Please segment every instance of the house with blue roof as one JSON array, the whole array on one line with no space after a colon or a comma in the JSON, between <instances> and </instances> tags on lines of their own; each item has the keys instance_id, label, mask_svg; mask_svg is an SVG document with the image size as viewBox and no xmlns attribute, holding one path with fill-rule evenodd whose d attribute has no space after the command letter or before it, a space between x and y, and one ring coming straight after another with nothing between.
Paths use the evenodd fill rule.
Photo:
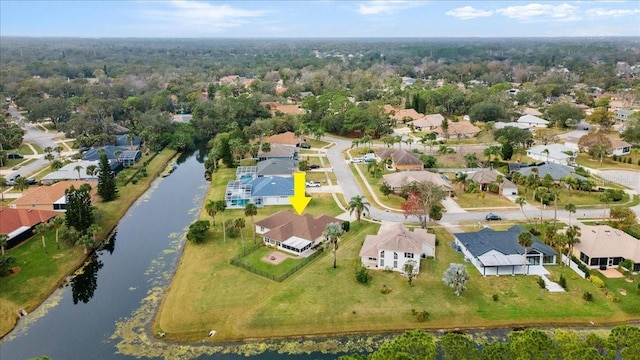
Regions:
<instances>
[{"instance_id":1,"label":"house with blue roof","mask_svg":"<svg viewBox=\"0 0 640 360\"><path fill-rule=\"evenodd\" d=\"M270 176L266 177L247 178L230 181L226 187L225 196L225 200L227 208L244 208L247 203L252 203L259 207L275 205L290 205L288 198L293 195L293 177L284 177Z\"/></svg>"},{"instance_id":2,"label":"house with blue roof","mask_svg":"<svg viewBox=\"0 0 640 360\"><path fill-rule=\"evenodd\" d=\"M477 232L459 233L454 234L456 248L464 254L465 260L471 262L480 272L483 276L490 275L514 275L518 274L533 275L545 275L550 273L543 266L556 264L557 252L540 241L536 236L532 236L533 242L532 246L526 248L526 262L525 258L525 248L518 244L518 234L527 231L517 225L505 231L497 231L490 228L485 228Z\"/></svg>"}]
</instances>

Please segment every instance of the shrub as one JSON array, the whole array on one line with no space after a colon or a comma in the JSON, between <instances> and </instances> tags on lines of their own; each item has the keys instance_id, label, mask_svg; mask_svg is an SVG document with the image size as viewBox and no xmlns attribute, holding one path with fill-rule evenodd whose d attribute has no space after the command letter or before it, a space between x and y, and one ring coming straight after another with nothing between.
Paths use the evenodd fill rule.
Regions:
<instances>
[{"instance_id":1,"label":"shrub","mask_svg":"<svg viewBox=\"0 0 640 360\"><path fill-rule=\"evenodd\" d=\"M419 322L423 322L429 320L430 316L430 313L424 310L423 311L415 312L414 314Z\"/></svg>"},{"instance_id":2,"label":"shrub","mask_svg":"<svg viewBox=\"0 0 640 360\"><path fill-rule=\"evenodd\" d=\"M388 294L392 292L392 288L388 287L384 284L383 285L381 289L381 293L384 294Z\"/></svg>"},{"instance_id":3,"label":"shrub","mask_svg":"<svg viewBox=\"0 0 640 360\"><path fill-rule=\"evenodd\" d=\"M619 160L618 156L614 154L612 157L613 161L618 161Z\"/></svg>"},{"instance_id":4,"label":"shrub","mask_svg":"<svg viewBox=\"0 0 640 360\"><path fill-rule=\"evenodd\" d=\"M632 260L630 259L626 259L618 264L618 269L624 272L630 272L633 267L634 264Z\"/></svg>"},{"instance_id":5,"label":"shrub","mask_svg":"<svg viewBox=\"0 0 640 360\"><path fill-rule=\"evenodd\" d=\"M561 273L560 278L558 284L563 287L566 291L567 287L566 279Z\"/></svg>"},{"instance_id":6,"label":"shrub","mask_svg":"<svg viewBox=\"0 0 640 360\"><path fill-rule=\"evenodd\" d=\"M16 261L14 257L6 255L0 255L0 276L6 276L10 274L11 272L11 268L15 265Z\"/></svg>"},{"instance_id":7,"label":"shrub","mask_svg":"<svg viewBox=\"0 0 640 360\"><path fill-rule=\"evenodd\" d=\"M624 191L620 189L607 189L606 192L609 196L611 200L615 202L620 201L623 199L624 195Z\"/></svg>"},{"instance_id":8,"label":"shrub","mask_svg":"<svg viewBox=\"0 0 640 360\"><path fill-rule=\"evenodd\" d=\"M593 301L593 295L589 292L584 290L583 297L584 300L589 302Z\"/></svg>"},{"instance_id":9,"label":"shrub","mask_svg":"<svg viewBox=\"0 0 640 360\"><path fill-rule=\"evenodd\" d=\"M495 302L499 301L499 295L497 294L493 294L492 296L492 300Z\"/></svg>"},{"instance_id":10,"label":"shrub","mask_svg":"<svg viewBox=\"0 0 640 360\"><path fill-rule=\"evenodd\" d=\"M628 164L631 164L632 162L631 156L630 158L629 156L626 160L627 165Z\"/></svg>"},{"instance_id":11,"label":"shrub","mask_svg":"<svg viewBox=\"0 0 640 360\"><path fill-rule=\"evenodd\" d=\"M357 269L356 274L356 278L359 283L364 284L368 284L371 278L371 276L367 268L363 266L361 266Z\"/></svg>"},{"instance_id":12,"label":"shrub","mask_svg":"<svg viewBox=\"0 0 640 360\"><path fill-rule=\"evenodd\" d=\"M596 287L600 288L604 288L605 286L604 281L600 278L598 276L592 275L589 278L589 279Z\"/></svg>"},{"instance_id":13,"label":"shrub","mask_svg":"<svg viewBox=\"0 0 640 360\"><path fill-rule=\"evenodd\" d=\"M345 232L349 232L350 228L350 222L348 221L344 221L342 224L342 230Z\"/></svg>"},{"instance_id":14,"label":"shrub","mask_svg":"<svg viewBox=\"0 0 640 360\"><path fill-rule=\"evenodd\" d=\"M640 159L638 159L637 164L639 167L640 165Z\"/></svg>"},{"instance_id":15,"label":"shrub","mask_svg":"<svg viewBox=\"0 0 640 360\"><path fill-rule=\"evenodd\" d=\"M545 282L543 278L539 276L537 280L537 282L540 288L544 289L546 287Z\"/></svg>"},{"instance_id":16,"label":"shrub","mask_svg":"<svg viewBox=\"0 0 640 360\"><path fill-rule=\"evenodd\" d=\"M572 261L577 264L579 269L585 273L585 277L588 278L590 275L590 270L585 264L580 261L574 256L572 254Z\"/></svg>"}]
</instances>

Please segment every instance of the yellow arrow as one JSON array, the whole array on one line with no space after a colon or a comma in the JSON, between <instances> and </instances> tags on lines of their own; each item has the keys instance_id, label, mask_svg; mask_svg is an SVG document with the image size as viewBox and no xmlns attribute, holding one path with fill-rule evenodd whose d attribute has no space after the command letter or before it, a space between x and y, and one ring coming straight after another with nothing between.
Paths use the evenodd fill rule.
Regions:
<instances>
[{"instance_id":1,"label":"yellow arrow","mask_svg":"<svg viewBox=\"0 0 640 360\"><path fill-rule=\"evenodd\" d=\"M304 172L296 172L293 174L294 178L294 195L287 198L298 214L301 215L304 210L307 206L311 200L311 197L305 196L305 191L306 185L305 181L306 173Z\"/></svg>"}]
</instances>

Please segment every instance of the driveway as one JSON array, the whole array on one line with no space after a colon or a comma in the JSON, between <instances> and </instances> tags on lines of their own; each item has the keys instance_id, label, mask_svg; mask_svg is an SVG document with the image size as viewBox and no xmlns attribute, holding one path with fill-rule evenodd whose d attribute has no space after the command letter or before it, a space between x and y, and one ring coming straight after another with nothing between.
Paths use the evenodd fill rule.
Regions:
<instances>
[{"instance_id":1,"label":"driveway","mask_svg":"<svg viewBox=\"0 0 640 360\"><path fill-rule=\"evenodd\" d=\"M342 152L351 148L352 143L351 140L337 138L330 136L325 136L324 140L334 143L336 145L327 149L327 155L341 187L342 192L347 200L356 195L366 196L358 185L350 168L350 164L344 158ZM496 214L501 216L505 221L514 220L522 221L542 215L546 219L552 219L554 215L553 207L548 207L541 212L540 209L532 207L525 207L526 217L520 210L498 211L492 211ZM404 214L380 209L379 205L372 199L367 197L367 201L371 204L370 209L370 217L377 220L397 222L418 222L417 218L413 217L405 218ZM455 211L445 213L440 221L453 223L463 221L486 222L485 217L488 212L459 212ZM604 216L608 216L608 211L603 213L603 209L580 209L579 213L572 216L574 220L578 217L599 218ZM557 213L558 219L564 219L568 218L570 214L566 211L562 209L558 209Z\"/></svg>"}]
</instances>

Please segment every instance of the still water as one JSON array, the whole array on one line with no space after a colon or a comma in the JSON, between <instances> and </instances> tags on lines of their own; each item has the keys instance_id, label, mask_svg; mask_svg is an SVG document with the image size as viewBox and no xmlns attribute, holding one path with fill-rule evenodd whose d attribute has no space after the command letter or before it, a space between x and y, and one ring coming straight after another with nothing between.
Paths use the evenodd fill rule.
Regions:
<instances>
[{"instance_id":1,"label":"still water","mask_svg":"<svg viewBox=\"0 0 640 360\"><path fill-rule=\"evenodd\" d=\"M148 332L163 290L169 282L180 255L184 240L185 231L198 214L209 185L203 178L203 151L182 155L174 172L169 177L156 179L149 190L133 205L119 223L111 240L91 257L79 275L70 280L65 286L55 292L41 307L21 320L16 328L0 342L0 360L24 359L45 356L55 359L127 359L136 357L237 359L246 357L240 355L224 354L208 355L212 352L203 344L191 346L155 341ZM318 354L295 358L335 358L335 355ZM259 355L264 359L282 357L275 352ZM217 352L227 352L218 348Z\"/></svg>"}]
</instances>

